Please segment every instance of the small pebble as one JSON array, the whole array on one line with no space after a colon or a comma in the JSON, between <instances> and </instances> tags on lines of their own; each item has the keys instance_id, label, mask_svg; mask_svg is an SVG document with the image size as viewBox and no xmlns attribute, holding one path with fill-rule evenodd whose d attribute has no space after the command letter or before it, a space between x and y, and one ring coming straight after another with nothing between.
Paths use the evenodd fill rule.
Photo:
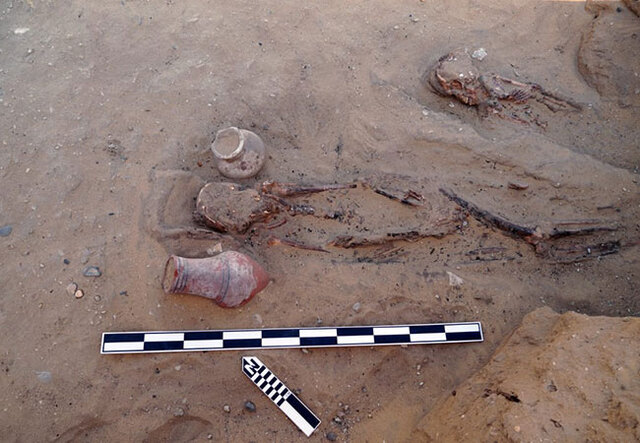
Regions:
<instances>
[{"instance_id":1,"label":"small pebble","mask_svg":"<svg viewBox=\"0 0 640 443\"><path fill-rule=\"evenodd\" d=\"M5 237L10 235L12 231L12 226L10 225L6 225L2 227L0 227L0 237Z\"/></svg>"},{"instance_id":2,"label":"small pebble","mask_svg":"<svg viewBox=\"0 0 640 443\"><path fill-rule=\"evenodd\" d=\"M211 256L217 255L218 254L222 252L223 250L221 243L218 243L212 247L207 249L207 254Z\"/></svg>"},{"instance_id":3,"label":"small pebble","mask_svg":"<svg viewBox=\"0 0 640 443\"><path fill-rule=\"evenodd\" d=\"M86 277L99 277L103 274L102 273L98 266L87 266L83 271L83 275Z\"/></svg>"},{"instance_id":4,"label":"small pebble","mask_svg":"<svg viewBox=\"0 0 640 443\"><path fill-rule=\"evenodd\" d=\"M78 288L77 284L74 281L67 286L66 291L68 294L69 295L74 295L76 292Z\"/></svg>"},{"instance_id":5,"label":"small pebble","mask_svg":"<svg viewBox=\"0 0 640 443\"><path fill-rule=\"evenodd\" d=\"M76 299L79 299L83 297L84 295L84 294L83 290L79 289L78 290L74 292L76 293L74 295Z\"/></svg>"},{"instance_id":6,"label":"small pebble","mask_svg":"<svg viewBox=\"0 0 640 443\"><path fill-rule=\"evenodd\" d=\"M95 295L94 297L94 301L99 302L101 301L101 296L99 295Z\"/></svg>"},{"instance_id":7,"label":"small pebble","mask_svg":"<svg viewBox=\"0 0 640 443\"><path fill-rule=\"evenodd\" d=\"M229 413L230 413L230 406L227 404L226 403L223 407L224 412Z\"/></svg>"},{"instance_id":8,"label":"small pebble","mask_svg":"<svg viewBox=\"0 0 640 443\"><path fill-rule=\"evenodd\" d=\"M31 29L29 28L23 27L19 27L14 30L14 34L19 35L21 35L26 33Z\"/></svg>"},{"instance_id":9,"label":"small pebble","mask_svg":"<svg viewBox=\"0 0 640 443\"><path fill-rule=\"evenodd\" d=\"M361 307L361 303L359 302L357 302L353 304L352 308L356 313L360 312Z\"/></svg>"},{"instance_id":10,"label":"small pebble","mask_svg":"<svg viewBox=\"0 0 640 443\"><path fill-rule=\"evenodd\" d=\"M48 371L37 371L36 373L38 380L44 383L48 383L51 382L52 377L50 372Z\"/></svg>"},{"instance_id":11,"label":"small pebble","mask_svg":"<svg viewBox=\"0 0 640 443\"><path fill-rule=\"evenodd\" d=\"M328 432L326 435L327 440L332 441L336 441L337 437L337 435L333 432Z\"/></svg>"},{"instance_id":12,"label":"small pebble","mask_svg":"<svg viewBox=\"0 0 640 443\"><path fill-rule=\"evenodd\" d=\"M244 405L245 409L250 412L254 412L256 411L256 407L254 403L250 401L246 401Z\"/></svg>"},{"instance_id":13,"label":"small pebble","mask_svg":"<svg viewBox=\"0 0 640 443\"><path fill-rule=\"evenodd\" d=\"M341 424L342 423L342 419L339 417L334 417L333 421L338 424Z\"/></svg>"},{"instance_id":14,"label":"small pebble","mask_svg":"<svg viewBox=\"0 0 640 443\"><path fill-rule=\"evenodd\" d=\"M180 417L185 415L185 413L184 409L180 408L176 408L174 411L173 415L177 417Z\"/></svg>"},{"instance_id":15,"label":"small pebble","mask_svg":"<svg viewBox=\"0 0 640 443\"><path fill-rule=\"evenodd\" d=\"M529 185L527 183L515 182L510 182L509 181L508 186L510 189L519 190L524 190L528 189Z\"/></svg>"},{"instance_id":16,"label":"small pebble","mask_svg":"<svg viewBox=\"0 0 640 443\"><path fill-rule=\"evenodd\" d=\"M69 265L70 264L70 260L65 258L63 261L63 262L65 265Z\"/></svg>"},{"instance_id":17,"label":"small pebble","mask_svg":"<svg viewBox=\"0 0 640 443\"><path fill-rule=\"evenodd\" d=\"M481 61L488 55L485 49L483 48L479 48L472 53L471 57L473 58Z\"/></svg>"},{"instance_id":18,"label":"small pebble","mask_svg":"<svg viewBox=\"0 0 640 443\"><path fill-rule=\"evenodd\" d=\"M458 287L463 285L464 281L462 278L451 272L447 271L447 273L449 277L449 285L451 286Z\"/></svg>"}]
</instances>

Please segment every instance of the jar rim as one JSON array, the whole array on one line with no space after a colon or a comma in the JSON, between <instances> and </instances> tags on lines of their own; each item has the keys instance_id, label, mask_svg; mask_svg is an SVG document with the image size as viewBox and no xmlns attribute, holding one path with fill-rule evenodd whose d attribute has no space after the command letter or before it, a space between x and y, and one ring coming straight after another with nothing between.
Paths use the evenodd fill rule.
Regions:
<instances>
[{"instance_id":1,"label":"jar rim","mask_svg":"<svg viewBox=\"0 0 640 443\"><path fill-rule=\"evenodd\" d=\"M226 128L220 130L216 133L216 137L212 144L211 149L215 157L219 159L226 160L230 160L234 159L240 155L244 151L245 137L243 131L234 126ZM217 148L216 142L219 142L222 138L230 136L228 135L234 135L237 137L238 141L237 147L229 153L220 152Z\"/></svg>"}]
</instances>

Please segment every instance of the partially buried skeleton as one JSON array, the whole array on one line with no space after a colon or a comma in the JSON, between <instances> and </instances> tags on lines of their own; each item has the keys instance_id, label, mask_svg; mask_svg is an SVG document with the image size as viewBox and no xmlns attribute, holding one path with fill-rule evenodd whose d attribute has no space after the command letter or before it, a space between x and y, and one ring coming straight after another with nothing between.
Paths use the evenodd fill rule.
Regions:
<instances>
[{"instance_id":1,"label":"partially buried skeleton","mask_svg":"<svg viewBox=\"0 0 640 443\"><path fill-rule=\"evenodd\" d=\"M227 182L204 183L201 178L185 171L163 171L153 174L160 185L147 201L145 212L147 226L156 237L172 244L172 250L193 253L194 241L205 240L205 244L211 244L211 240L226 241L236 248L245 246L280 245L329 253L331 248L382 247L374 252L374 260L385 260L403 247L394 247L393 242L416 241L427 237L440 238L459 231L470 215L485 225L522 240L533 246L537 254L556 262L573 262L595 258L618 252L622 246L619 240L611 239L611 234L618 229L617 224L601 220L565 220L520 224L478 206L450 189L440 187L431 181L390 174L380 174L351 183L308 186L290 183L266 182L254 188ZM574 243L576 235L586 240ZM200 227L192 224L191 213ZM193 212L193 199L197 201Z\"/></svg>"},{"instance_id":2,"label":"partially buried skeleton","mask_svg":"<svg viewBox=\"0 0 640 443\"><path fill-rule=\"evenodd\" d=\"M493 114L505 119L527 124L531 122L544 126L528 103L530 100L540 103L553 112L562 111L575 111L581 109L581 105L556 93L552 93L536 83L527 83L501 76L491 72L482 72L467 51L463 49L457 49L441 57L432 69L426 72L424 80L437 93L443 96L452 96L465 105L476 107L486 116Z\"/></svg>"},{"instance_id":3,"label":"partially buried skeleton","mask_svg":"<svg viewBox=\"0 0 640 443\"><path fill-rule=\"evenodd\" d=\"M520 225L481 208L446 188L434 189L427 183L414 182L407 177L385 175L349 184L309 186L275 182L264 182L259 189L244 188L235 183L215 182L206 184L200 191L196 203L196 218L215 231L236 236L247 236L251 232L268 231L267 244L288 246L316 251L329 252L325 247L350 248L379 245L396 241L414 241L428 237L439 238L453 233L462 226L468 213L484 224L521 239L532 245L538 254L562 262L570 262L603 256L620 251L620 242L615 240L576 244L562 241L575 236L595 236L617 230L617 226L592 220L561 221L554 223L540 223L535 226ZM313 222L301 223L287 227L288 217L294 216L313 217Z\"/></svg>"},{"instance_id":4,"label":"partially buried skeleton","mask_svg":"<svg viewBox=\"0 0 640 443\"><path fill-rule=\"evenodd\" d=\"M219 182L208 183L200 190L196 204L196 217L207 226L218 232L238 236L246 235L251 231L263 230L272 232L268 237L268 245L282 244L305 249L326 251L325 246L347 248L379 244L396 240L415 240L426 237L441 237L453 232L462 220L461 210L451 206L441 194L427 202L423 194L426 185L389 176L382 178L361 180L355 183L306 186L289 183L265 182L257 189L243 187L235 183ZM313 217L313 222L277 229L288 223L288 218L294 216ZM285 231L277 234L276 230Z\"/></svg>"}]
</instances>

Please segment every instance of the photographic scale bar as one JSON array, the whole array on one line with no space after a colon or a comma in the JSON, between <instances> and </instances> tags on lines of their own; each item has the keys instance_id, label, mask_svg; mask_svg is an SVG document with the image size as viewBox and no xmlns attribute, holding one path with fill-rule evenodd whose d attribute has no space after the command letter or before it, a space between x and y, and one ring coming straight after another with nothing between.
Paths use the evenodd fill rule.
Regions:
<instances>
[{"instance_id":1,"label":"photographic scale bar","mask_svg":"<svg viewBox=\"0 0 640 443\"><path fill-rule=\"evenodd\" d=\"M263 349L303 348L429 344L441 344L475 342L483 342L481 322L460 323L421 324L374 326L319 327L264 329L180 331L166 332L106 332L102 334L101 354L159 353L164 352L188 352Z\"/></svg>"},{"instance_id":2,"label":"photographic scale bar","mask_svg":"<svg viewBox=\"0 0 640 443\"><path fill-rule=\"evenodd\" d=\"M315 414L289 389L256 357L252 356L242 357L242 371L295 425L308 437L314 432L321 422Z\"/></svg>"}]
</instances>

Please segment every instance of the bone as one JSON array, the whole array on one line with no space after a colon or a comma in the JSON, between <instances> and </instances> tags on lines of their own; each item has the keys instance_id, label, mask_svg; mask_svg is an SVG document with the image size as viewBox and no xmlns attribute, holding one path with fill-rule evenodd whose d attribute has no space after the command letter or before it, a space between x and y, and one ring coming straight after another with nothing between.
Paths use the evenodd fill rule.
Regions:
<instances>
[{"instance_id":1,"label":"bone","mask_svg":"<svg viewBox=\"0 0 640 443\"><path fill-rule=\"evenodd\" d=\"M306 186L293 183L284 183L273 181L266 181L261 186L261 191L266 194L275 195L281 197L291 197L304 195L328 191L347 189L351 189L357 186L355 183L345 184L331 184Z\"/></svg>"},{"instance_id":2,"label":"bone","mask_svg":"<svg viewBox=\"0 0 640 443\"><path fill-rule=\"evenodd\" d=\"M271 246L283 245L295 248L314 251L328 253L329 251L319 246L309 245L298 242L292 240L275 237L270 237L267 242L268 245Z\"/></svg>"}]
</instances>

